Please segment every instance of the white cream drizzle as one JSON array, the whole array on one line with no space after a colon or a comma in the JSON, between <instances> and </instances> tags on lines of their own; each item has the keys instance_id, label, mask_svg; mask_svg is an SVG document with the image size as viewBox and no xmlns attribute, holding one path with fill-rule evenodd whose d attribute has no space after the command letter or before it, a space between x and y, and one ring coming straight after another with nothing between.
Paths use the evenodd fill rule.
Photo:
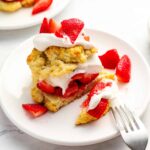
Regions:
<instances>
[{"instance_id":1,"label":"white cream drizzle","mask_svg":"<svg viewBox=\"0 0 150 150\"><path fill-rule=\"evenodd\" d=\"M77 74L82 73L89 73L89 74L91 73L92 74L101 72L102 68L102 66L97 54L96 52L93 56L88 59L85 63L81 64L79 64L77 69L73 72L68 74L66 74L62 76L56 77L49 77L47 80L47 82L55 87L61 87L62 89L63 95L65 92L67 87L71 80L71 76L72 77Z\"/></svg>"}]
</instances>

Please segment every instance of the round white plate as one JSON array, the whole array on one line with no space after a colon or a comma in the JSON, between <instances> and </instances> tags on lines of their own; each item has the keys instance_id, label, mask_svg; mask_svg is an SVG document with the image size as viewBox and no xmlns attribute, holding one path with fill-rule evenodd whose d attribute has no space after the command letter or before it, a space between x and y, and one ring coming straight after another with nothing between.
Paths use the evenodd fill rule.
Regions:
<instances>
[{"instance_id":1,"label":"round white plate","mask_svg":"<svg viewBox=\"0 0 150 150\"><path fill-rule=\"evenodd\" d=\"M0 12L0 30L6 30L19 29L28 27L36 25L42 22L42 21L44 17L51 18L55 16L63 10L71 0L53 0L53 2L49 9L36 15L32 15L32 8L34 7L28 8L21 8L21 9L17 11L12 13Z\"/></svg>"},{"instance_id":2,"label":"round white plate","mask_svg":"<svg viewBox=\"0 0 150 150\"><path fill-rule=\"evenodd\" d=\"M48 113L38 118L34 119L28 116L28 114L22 109L21 105L24 103L32 103L30 94L31 78L31 74L29 68L26 63L26 58L30 53L33 47L32 40L34 38L30 38L19 47L9 56L4 65L2 69L0 79L1 79L0 86L0 94L1 106L5 113L12 122L19 128L28 134L38 139L52 143L63 145L69 145L73 146L78 145L87 145L96 143L104 141L112 138L118 135L111 113L108 114L97 121L91 123L87 125L79 126L74 125L76 119L80 111L80 105L85 98L83 97L70 104L62 109L56 113ZM113 48L117 48L120 54L120 55L127 54L131 58L132 64L132 78L130 84L123 85L119 88L122 94L122 99L125 100L128 105L134 108L139 115L143 114L149 101L150 95L149 88L150 90L150 73L149 68L147 64L141 55L132 47L127 43L120 39L114 36L104 32L93 30L87 30L87 34L90 35L91 39L97 48L99 48L99 52L102 53L106 50Z\"/></svg>"}]
</instances>

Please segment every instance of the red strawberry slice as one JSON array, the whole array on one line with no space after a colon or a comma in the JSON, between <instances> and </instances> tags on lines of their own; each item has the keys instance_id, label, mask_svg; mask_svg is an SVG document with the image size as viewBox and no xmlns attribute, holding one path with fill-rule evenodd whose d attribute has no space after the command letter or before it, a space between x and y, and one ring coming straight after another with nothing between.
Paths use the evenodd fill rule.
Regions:
<instances>
[{"instance_id":1,"label":"red strawberry slice","mask_svg":"<svg viewBox=\"0 0 150 150\"><path fill-rule=\"evenodd\" d=\"M44 18L40 28L40 33L49 33L49 26L48 19L46 18Z\"/></svg>"},{"instance_id":2,"label":"red strawberry slice","mask_svg":"<svg viewBox=\"0 0 150 150\"><path fill-rule=\"evenodd\" d=\"M72 43L74 43L74 42L77 38L79 34L83 28L84 26L84 22L78 19L74 18L66 20L63 20L61 23L62 26L62 30L64 33L65 34L69 37Z\"/></svg>"},{"instance_id":3,"label":"red strawberry slice","mask_svg":"<svg viewBox=\"0 0 150 150\"><path fill-rule=\"evenodd\" d=\"M22 107L34 117L38 117L42 115L47 112L47 108L39 104L22 104Z\"/></svg>"},{"instance_id":4,"label":"red strawberry slice","mask_svg":"<svg viewBox=\"0 0 150 150\"><path fill-rule=\"evenodd\" d=\"M76 82L72 81L69 85L64 94L63 97L68 97L73 95L78 92L78 88L79 90L78 85Z\"/></svg>"},{"instance_id":5,"label":"red strawberry slice","mask_svg":"<svg viewBox=\"0 0 150 150\"><path fill-rule=\"evenodd\" d=\"M89 95L85 101L84 100L81 106L82 107L84 108L89 106L90 99Z\"/></svg>"},{"instance_id":6,"label":"red strawberry slice","mask_svg":"<svg viewBox=\"0 0 150 150\"><path fill-rule=\"evenodd\" d=\"M33 6L32 15L34 15L40 12L47 10L51 5L53 1L54 0L38 0L36 4Z\"/></svg>"},{"instance_id":7,"label":"red strawberry slice","mask_svg":"<svg viewBox=\"0 0 150 150\"><path fill-rule=\"evenodd\" d=\"M119 81L124 82L129 82L131 77L131 63L130 59L127 55L123 55L125 56L122 56L116 68L116 75Z\"/></svg>"},{"instance_id":8,"label":"red strawberry slice","mask_svg":"<svg viewBox=\"0 0 150 150\"><path fill-rule=\"evenodd\" d=\"M49 84L44 81L39 81L37 85L38 88L42 91L48 94L50 94L54 93L55 89L52 85Z\"/></svg>"},{"instance_id":9,"label":"red strawberry slice","mask_svg":"<svg viewBox=\"0 0 150 150\"><path fill-rule=\"evenodd\" d=\"M94 86L89 94L90 99L94 94L96 94L100 91L104 89L106 86L110 86L113 84L110 82L105 83L100 81L101 82L96 83L95 86Z\"/></svg>"},{"instance_id":10,"label":"red strawberry slice","mask_svg":"<svg viewBox=\"0 0 150 150\"><path fill-rule=\"evenodd\" d=\"M56 35L56 32L60 34L61 34L60 29L61 27L59 23L58 25L54 19L50 19L49 22L47 18L44 18L40 28L40 33L55 33Z\"/></svg>"},{"instance_id":11,"label":"red strawberry slice","mask_svg":"<svg viewBox=\"0 0 150 150\"><path fill-rule=\"evenodd\" d=\"M72 78L72 80L77 80L84 84L87 84L94 80L98 75L98 73L94 74L90 74L81 73L74 75Z\"/></svg>"},{"instance_id":12,"label":"red strawberry slice","mask_svg":"<svg viewBox=\"0 0 150 150\"><path fill-rule=\"evenodd\" d=\"M62 88L58 87L55 87L55 92L53 93L54 95L62 97L63 96L62 92Z\"/></svg>"},{"instance_id":13,"label":"red strawberry slice","mask_svg":"<svg viewBox=\"0 0 150 150\"><path fill-rule=\"evenodd\" d=\"M60 38L63 38L63 32L61 26L61 24L55 33L55 37L56 36Z\"/></svg>"},{"instance_id":14,"label":"red strawberry slice","mask_svg":"<svg viewBox=\"0 0 150 150\"><path fill-rule=\"evenodd\" d=\"M115 69L119 61L120 60L119 55L116 49L112 49L110 50L109 50L104 54L100 56L99 57L101 61L103 66L105 67L103 68L111 69Z\"/></svg>"},{"instance_id":15,"label":"red strawberry slice","mask_svg":"<svg viewBox=\"0 0 150 150\"><path fill-rule=\"evenodd\" d=\"M98 119L103 116L109 105L109 103L107 99L103 99L103 97L100 102L97 106L97 107L92 110L89 110L88 113L89 114L94 117Z\"/></svg>"},{"instance_id":16,"label":"red strawberry slice","mask_svg":"<svg viewBox=\"0 0 150 150\"><path fill-rule=\"evenodd\" d=\"M54 33L59 30L61 26L53 19L50 19L49 24L49 33Z\"/></svg>"}]
</instances>

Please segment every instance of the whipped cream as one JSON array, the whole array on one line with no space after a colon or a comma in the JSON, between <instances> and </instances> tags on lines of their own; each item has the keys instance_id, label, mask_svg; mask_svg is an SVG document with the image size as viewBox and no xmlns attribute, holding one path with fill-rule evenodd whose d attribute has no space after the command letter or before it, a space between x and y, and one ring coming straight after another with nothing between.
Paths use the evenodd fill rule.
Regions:
<instances>
[{"instance_id":1,"label":"whipped cream","mask_svg":"<svg viewBox=\"0 0 150 150\"><path fill-rule=\"evenodd\" d=\"M65 36L62 38L57 37L53 34L45 33L41 33L36 35L35 36L33 40L34 47L40 51L43 51L47 49L48 47L53 46L63 47L67 48L72 47L78 45L82 45L85 49L89 49L94 47L91 43L91 42L85 40L83 36L80 33L79 35L75 42L72 44L69 37L67 36Z\"/></svg>"},{"instance_id":2,"label":"whipped cream","mask_svg":"<svg viewBox=\"0 0 150 150\"><path fill-rule=\"evenodd\" d=\"M103 98L107 99L111 101L113 101L117 99L118 98L118 94L119 92L118 87L116 83L116 81L108 79L104 79L103 81L102 79L102 82L107 83L107 82L111 82L113 84L110 86L108 86L104 88L104 89L100 91L91 98L89 105L88 110L91 110L97 107L97 106L101 100Z\"/></svg>"},{"instance_id":3,"label":"whipped cream","mask_svg":"<svg viewBox=\"0 0 150 150\"><path fill-rule=\"evenodd\" d=\"M67 74L57 77L52 77L50 76L47 80L48 83L55 87L61 87L62 89L63 94L64 94L67 88L69 83L70 83L71 79L71 77L72 77L77 74L82 73L89 73L89 74L91 73L92 74L101 72L102 68L102 65L98 57L98 54L96 53L88 59L85 63L81 64L79 64L75 71L71 73Z\"/></svg>"}]
</instances>

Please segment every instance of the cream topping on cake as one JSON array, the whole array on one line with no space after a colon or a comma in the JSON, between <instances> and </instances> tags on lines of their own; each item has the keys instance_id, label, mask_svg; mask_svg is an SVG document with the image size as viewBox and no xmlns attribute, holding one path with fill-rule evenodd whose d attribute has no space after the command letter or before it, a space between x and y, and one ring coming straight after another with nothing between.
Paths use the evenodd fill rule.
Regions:
<instances>
[{"instance_id":1,"label":"cream topping on cake","mask_svg":"<svg viewBox=\"0 0 150 150\"><path fill-rule=\"evenodd\" d=\"M34 48L38 49L40 51L45 51L48 47L52 46L63 47L68 48L73 47L77 45L81 45L82 46L86 49L89 49L94 47L92 43L88 41L87 41L83 38L85 37L81 35L83 34L79 34L79 35L75 42L73 43L71 43L70 38L67 36L62 37L64 38L60 38L54 35L54 34L45 33L41 33L36 35L35 36L33 40Z\"/></svg>"}]
</instances>

